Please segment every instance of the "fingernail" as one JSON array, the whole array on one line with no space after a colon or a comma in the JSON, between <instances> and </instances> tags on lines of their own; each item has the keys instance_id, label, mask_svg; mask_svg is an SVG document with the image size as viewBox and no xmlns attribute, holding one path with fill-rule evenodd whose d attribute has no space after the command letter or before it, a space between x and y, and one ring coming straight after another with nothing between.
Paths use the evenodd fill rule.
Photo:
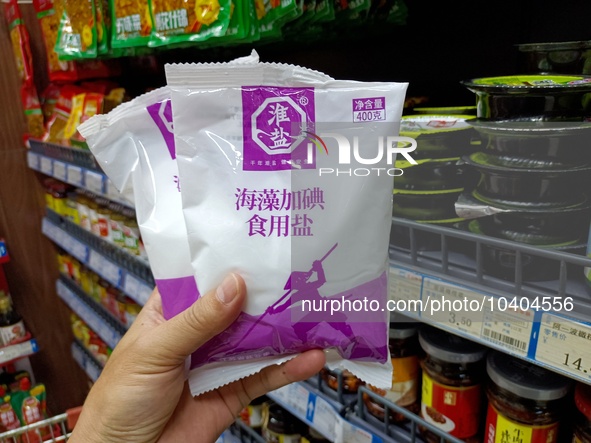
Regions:
<instances>
[{"instance_id":1,"label":"fingernail","mask_svg":"<svg viewBox=\"0 0 591 443\"><path fill-rule=\"evenodd\" d=\"M216 290L216 295L220 302L227 304L231 303L238 294L238 282L234 274L227 275L221 283Z\"/></svg>"}]
</instances>

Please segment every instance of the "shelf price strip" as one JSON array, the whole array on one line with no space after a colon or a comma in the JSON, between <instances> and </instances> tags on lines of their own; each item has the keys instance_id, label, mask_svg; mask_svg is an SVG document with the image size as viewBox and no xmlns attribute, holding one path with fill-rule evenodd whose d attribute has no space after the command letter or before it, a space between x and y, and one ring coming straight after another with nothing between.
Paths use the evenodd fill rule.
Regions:
<instances>
[{"instance_id":1,"label":"shelf price strip","mask_svg":"<svg viewBox=\"0 0 591 443\"><path fill-rule=\"evenodd\" d=\"M75 186L84 188L92 192L129 207L133 206L122 197L118 191L106 176L100 173L77 166L72 164L57 160L32 152L27 152L27 163L29 168L53 177L57 179Z\"/></svg>"},{"instance_id":2,"label":"shelf price strip","mask_svg":"<svg viewBox=\"0 0 591 443\"><path fill-rule=\"evenodd\" d=\"M152 288L147 284L108 259L95 250L87 246L57 226L47 219L43 219L42 226L42 232L49 238L61 247L110 283L120 289L133 299L143 306L151 294Z\"/></svg>"},{"instance_id":3,"label":"shelf price strip","mask_svg":"<svg viewBox=\"0 0 591 443\"><path fill-rule=\"evenodd\" d=\"M438 326L479 342L520 356L532 362L549 368L585 382L591 381L591 324L577 321L555 312L531 309L522 309L517 306L510 307L512 302L459 285L397 266L391 266L389 295L390 300L401 301L400 305L423 308L406 311L401 313ZM483 309L473 310L430 312L425 302L441 301L444 295L449 300L474 300L474 306L479 305ZM408 303L412 300L419 301L424 305Z\"/></svg>"},{"instance_id":4,"label":"shelf price strip","mask_svg":"<svg viewBox=\"0 0 591 443\"><path fill-rule=\"evenodd\" d=\"M74 359L86 373L93 382L97 380L101 372L101 368L96 365L96 364L77 343L73 342L71 348L72 356Z\"/></svg>"},{"instance_id":5,"label":"shelf price strip","mask_svg":"<svg viewBox=\"0 0 591 443\"><path fill-rule=\"evenodd\" d=\"M112 327L95 312L91 307L86 304L79 298L68 288L60 281L58 280L56 284L56 290L61 299L83 320L104 340L106 344L112 348L115 347L121 338L121 334Z\"/></svg>"},{"instance_id":6,"label":"shelf price strip","mask_svg":"<svg viewBox=\"0 0 591 443\"><path fill-rule=\"evenodd\" d=\"M310 391L303 383L293 383L267 394L270 398L288 410L294 415L319 432L332 442L365 443L382 443L382 439L348 421L339 415L335 407L327 400L320 395Z\"/></svg>"},{"instance_id":7,"label":"shelf price strip","mask_svg":"<svg viewBox=\"0 0 591 443\"><path fill-rule=\"evenodd\" d=\"M12 345L0 348L0 364L4 364L17 359L26 357L31 355L37 352L39 348L37 343L35 339L32 339L25 342Z\"/></svg>"}]
</instances>

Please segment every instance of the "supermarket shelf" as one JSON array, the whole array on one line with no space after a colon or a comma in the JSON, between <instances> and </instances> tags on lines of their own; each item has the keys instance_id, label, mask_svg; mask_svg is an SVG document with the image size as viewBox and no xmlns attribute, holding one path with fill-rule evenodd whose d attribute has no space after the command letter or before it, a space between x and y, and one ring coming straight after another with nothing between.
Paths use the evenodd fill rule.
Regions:
<instances>
[{"instance_id":1,"label":"supermarket shelf","mask_svg":"<svg viewBox=\"0 0 591 443\"><path fill-rule=\"evenodd\" d=\"M0 366L14 361L23 358L27 357L36 353L39 349L36 339L31 339L26 341L8 346L2 347L0 349Z\"/></svg>"},{"instance_id":2,"label":"supermarket shelf","mask_svg":"<svg viewBox=\"0 0 591 443\"><path fill-rule=\"evenodd\" d=\"M61 218L49 210L47 217L42 220L42 231L45 235L86 266L141 305L145 304L153 289L154 283L149 266L146 262L128 253L117 246L105 241L93 234L86 231L73 223Z\"/></svg>"},{"instance_id":3,"label":"supermarket shelf","mask_svg":"<svg viewBox=\"0 0 591 443\"><path fill-rule=\"evenodd\" d=\"M59 279L56 283L56 292L65 303L93 330L97 333L100 337L109 347L114 348L122 337L124 333L110 318L105 316L102 312L97 311L75 292L69 286L64 280Z\"/></svg>"},{"instance_id":4,"label":"supermarket shelf","mask_svg":"<svg viewBox=\"0 0 591 443\"><path fill-rule=\"evenodd\" d=\"M60 280L67 288L78 296L81 300L95 311L100 313L101 317L108 319L111 324L123 334L128 329L121 321L121 320L114 315L90 296L84 292L82 288L68 276L60 273Z\"/></svg>"},{"instance_id":5,"label":"supermarket shelf","mask_svg":"<svg viewBox=\"0 0 591 443\"><path fill-rule=\"evenodd\" d=\"M251 428L247 426L238 418L231 427L222 434L216 443L266 443L265 439L255 431Z\"/></svg>"},{"instance_id":6,"label":"supermarket shelf","mask_svg":"<svg viewBox=\"0 0 591 443\"><path fill-rule=\"evenodd\" d=\"M422 426L430 430L438 436L441 442L454 443L461 443L461 441L445 433L404 408L390 402L362 387L352 400L346 404L340 404L317 388L315 377L309 381L291 384L267 394L267 396L290 412L309 426L314 428L332 442L341 443L354 441L358 443L411 443L424 442L418 436L418 427ZM381 403L387 408L405 416L409 421L403 425L395 425L379 421L368 414L363 406L362 393L367 392L376 397L375 401Z\"/></svg>"},{"instance_id":7,"label":"supermarket shelf","mask_svg":"<svg viewBox=\"0 0 591 443\"><path fill-rule=\"evenodd\" d=\"M27 152L27 160L28 166L32 169L59 180L80 188L83 188L93 193L132 208L133 204L122 196L112 183L98 168L93 168L89 169L88 166L80 166L89 163L81 161L77 164L62 160L67 155L55 155L59 158L54 158L47 155L57 152L57 148L61 148L61 150L72 151L72 157L77 158L88 156L92 157L91 153L76 148L56 147L56 149L48 151L43 155L32 150Z\"/></svg>"},{"instance_id":8,"label":"supermarket shelf","mask_svg":"<svg viewBox=\"0 0 591 443\"><path fill-rule=\"evenodd\" d=\"M102 370L100 364L96 361L92 355L87 352L82 345L76 342L72 342L71 348L72 356L74 359L86 373L93 382L97 380Z\"/></svg>"},{"instance_id":9,"label":"supermarket shelf","mask_svg":"<svg viewBox=\"0 0 591 443\"><path fill-rule=\"evenodd\" d=\"M591 259L579 255L556 252L509 241L474 234L460 230L429 225L394 218L394 226L409 228L411 248L407 250L390 246L390 299L396 301L402 313L410 317L518 357L583 382L591 383L591 297L583 280L583 266L591 266ZM501 248L518 256L542 257L556 264L558 279L553 281L528 282L522 278L518 257L514 279L506 280L487 275L483 269L483 248L489 246ZM416 247L420 234L423 241L428 235L439 237L441 246L438 251L421 251ZM442 310L444 300L455 304L455 309L450 303ZM570 296L573 306L564 306Z\"/></svg>"}]
</instances>

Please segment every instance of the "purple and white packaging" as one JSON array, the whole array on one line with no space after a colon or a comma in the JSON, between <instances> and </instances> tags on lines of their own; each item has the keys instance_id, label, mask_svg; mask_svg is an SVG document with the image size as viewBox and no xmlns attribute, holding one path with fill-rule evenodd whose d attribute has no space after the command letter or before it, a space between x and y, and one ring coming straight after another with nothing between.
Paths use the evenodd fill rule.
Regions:
<instances>
[{"instance_id":1,"label":"purple and white packaging","mask_svg":"<svg viewBox=\"0 0 591 443\"><path fill-rule=\"evenodd\" d=\"M394 152L407 83L366 83L334 80L294 82L281 66L271 70L261 64L203 71L196 65L166 65L167 82L171 93L182 203L192 264L199 287L205 292L217 286L227 273L236 272L244 277L248 290L247 304L235 323L192 355L190 385L194 396L249 375L312 348L326 349L328 367L346 369L378 388L391 386L391 367L388 350L387 253L391 220Z\"/></svg>"}]
</instances>

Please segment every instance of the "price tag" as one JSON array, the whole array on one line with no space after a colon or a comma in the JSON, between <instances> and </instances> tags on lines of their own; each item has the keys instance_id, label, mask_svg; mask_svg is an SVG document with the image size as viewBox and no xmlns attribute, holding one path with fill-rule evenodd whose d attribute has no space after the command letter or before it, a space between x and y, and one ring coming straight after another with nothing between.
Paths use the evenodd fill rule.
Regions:
<instances>
[{"instance_id":1,"label":"price tag","mask_svg":"<svg viewBox=\"0 0 591 443\"><path fill-rule=\"evenodd\" d=\"M100 273L104 259L105 258L96 251L91 249L89 254L88 265L91 269L97 273Z\"/></svg>"},{"instance_id":2,"label":"price tag","mask_svg":"<svg viewBox=\"0 0 591 443\"><path fill-rule=\"evenodd\" d=\"M122 272L120 268L115 264L109 260L105 258L102 263L102 267L100 271L101 274L108 282L117 287L121 284L120 283Z\"/></svg>"},{"instance_id":3,"label":"price tag","mask_svg":"<svg viewBox=\"0 0 591 443\"><path fill-rule=\"evenodd\" d=\"M342 441L350 443L371 443L375 441L372 434L366 431L355 425L344 420L341 420L342 425L342 438L337 441Z\"/></svg>"},{"instance_id":4,"label":"price tag","mask_svg":"<svg viewBox=\"0 0 591 443\"><path fill-rule=\"evenodd\" d=\"M52 175L53 171L53 160L47 157L41 156L40 159L40 171L45 174L48 175Z\"/></svg>"},{"instance_id":5,"label":"price tag","mask_svg":"<svg viewBox=\"0 0 591 443\"><path fill-rule=\"evenodd\" d=\"M397 307L401 308L401 312L416 317L420 316L420 309L416 302L421 299L421 291L423 278L421 274L396 267L391 267L389 271L389 299L397 302Z\"/></svg>"},{"instance_id":6,"label":"price tag","mask_svg":"<svg viewBox=\"0 0 591 443\"><path fill-rule=\"evenodd\" d=\"M534 360L550 365L588 383L591 379L591 326L554 314L544 313L541 319L537 346Z\"/></svg>"},{"instance_id":7,"label":"price tag","mask_svg":"<svg viewBox=\"0 0 591 443\"><path fill-rule=\"evenodd\" d=\"M0 348L0 363L4 363L20 358L33 354L35 351L36 344L31 340L25 342L5 347Z\"/></svg>"},{"instance_id":8,"label":"price tag","mask_svg":"<svg viewBox=\"0 0 591 443\"><path fill-rule=\"evenodd\" d=\"M529 343L533 326L534 311L530 310L526 311L512 309L500 310L504 307L504 303L493 303L493 308L485 313L484 322L482 330L482 337L486 340L499 345L519 355L526 356L528 351Z\"/></svg>"},{"instance_id":9,"label":"price tag","mask_svg":"<svg viewBox=\"0 0 591 443\"><path fill-rule=\"evenodd\" d=\"M67 182L75 186L82 187L83 185L83 175L82 168L74 165L67 165Z\"/></svg>"},{"instance_id":10,"label":"price tag","mask_svg":"<svg viewBox=\"0 0 591 443\"><path fill-rule=\"evenodd\" d=\"M79 241L71 237L67 237L69 238L69 245L68 249L70 253L80 261L86 264L88 257L88 247Z\"/></svg>"},{"instance_id":11,"label":"price tag","mask_svg":"<svg viewBox=\"0 0 591 443\"><path fill-rule=\"evenodd\" d=\"M422 301L423 303L421 317L427 318L444 326L480 339L484 314L484 295L458 285L436 279L425 277L423 286Z\"/></svg>"},{"instance_id":12,"label":"price tag","mask_svg":"<svg viewBox=\"0 0 591 443\"><path fill-rule=\"evenodd\" d=\"M85 173L85 187L90 191L96 194L103 195L104 193L104 186L105 178L102 174L92 171L87 170Z\"/></svg>"},{"instance_id":13,"label":"price tag","mask_svg":"<svg viewBox=\"0 0 591 443\"><path fill-rule=\"evenodd\" d=\"M67 167L66 163L59 161L54 160L53 165L53 177L57 179L65 182L67 177Z\"/></svg>"},{"instance_id":14,"label":"price tag","mask_svg":"<svg viewBox=\"0 0 591 443\"><path fill-rule=\"evenodd\" d=\"M101 369L97 367L93 361L89 359L88 359L85 366L86 372L89 377L92 381L96 381L100 375L101 371Z\"/></svg>"},{"instance_id":15,"label":"price tag","mask_svg":"<svg viewBox=\"0 0 591 443\"><path fill-rule=\"evenodd\" d=\"M29 167L31 169L39 171L40 169L40 164L39 155L33 152L29 151L27 153L27 163Z\"/></svg>"}]
</instances>

